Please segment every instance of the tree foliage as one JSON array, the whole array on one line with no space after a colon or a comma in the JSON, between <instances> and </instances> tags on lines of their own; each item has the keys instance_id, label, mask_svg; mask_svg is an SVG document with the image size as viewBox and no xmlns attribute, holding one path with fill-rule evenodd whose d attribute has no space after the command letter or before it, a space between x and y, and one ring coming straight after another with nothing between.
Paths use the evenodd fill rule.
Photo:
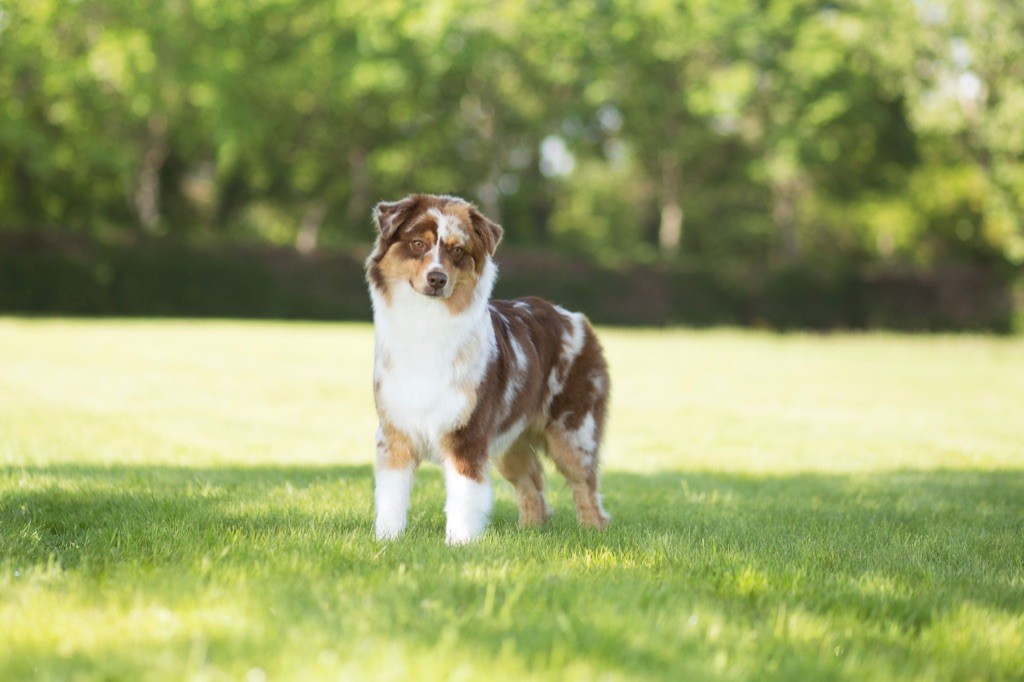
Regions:
<instances>
[{"instance_id":1,"label":"tree foliage","mask_svg":"<svg viewBox=\"0 0 1024 682\"><path fill-rule=\"evenodd\" d=\"M855 0L841 3L806 0L693 0L591 1L368 0L0 0L0 229L61 228L93 234L174 233L189 237L295 243L302 249L366 239L368 209L379 199L418 190L468 195L507 226L510 242L560 244L604 258L714 258L783 263L832 257L928 264L951 262L1024 264L1024 5L1015 1Z\"/></svg>"}]
</instances>

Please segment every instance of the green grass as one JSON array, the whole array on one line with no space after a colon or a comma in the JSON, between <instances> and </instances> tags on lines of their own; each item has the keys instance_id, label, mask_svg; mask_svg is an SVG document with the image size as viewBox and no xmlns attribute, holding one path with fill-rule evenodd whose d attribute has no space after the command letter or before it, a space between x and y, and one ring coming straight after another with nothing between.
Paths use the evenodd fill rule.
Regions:
<instances>
[{"instance_id":1,"label":"green grass","mask_svg":"<svg viewBox=\"0 0 1024 682\"><path fill-rule=\"evenodd\" d=\"M615 382L603 488L613 524L605 534L579 530L560 477L548 476L555 518L541 530L521 530L510 486L499 480L492 528L475 547L449 548L443 545L443 484L437 468L425 467L418 476L408 536L390 545L372 539L372 453L375 424L370 387L372 333L369 326L214 322L36 321L0 320L0 679L525 679L1023 679L1024 667L1024 341L1004 338L871 335L804 336L724 331L700 332L602 331Z\"/></svg>"}]
</instances>

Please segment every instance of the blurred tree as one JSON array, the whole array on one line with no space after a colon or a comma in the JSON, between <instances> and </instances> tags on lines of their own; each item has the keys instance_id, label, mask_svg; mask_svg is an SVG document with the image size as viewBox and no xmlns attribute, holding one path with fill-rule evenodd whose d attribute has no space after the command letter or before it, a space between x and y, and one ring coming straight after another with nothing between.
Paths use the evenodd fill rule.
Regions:
<instances>
[{"instance_id":1,"label":"blurred tree","mask_svg":"<svg viewBox=\"0 0 1024 682\"><path fill-rule=\"evenodd\" d=\"M707 119L694 112L689 92L705 79L714 60L713 39L719 32L705 3L682 0L675 2L635 2L614 0L604 17L606 25L593 39L601 43L599 50L604 58L599 81L591 85L591 98L606 100L622 117L621 135L635 152L639 164L653 184L659 217L656 239L661 252L671 255L679 249L683 238L684 214L683 210L686 178L692 171L689 163L711 134Z\"/></svg>"},{"instance_id":2,"label":"blurred tree","mask_svg":"<svg viewBox=\"0 0 1024 682\"><path fill-rule=\"evenodd\" d=\"M0 229L64 228L96 235L174 233L184 238L247 239L293 245L302 251L367 239L369 209L376 200L418 190L466 195L507 226L511 243L556 242L602 259L666 257L763 264L874 260L926 264L962 261L1024 265L1024 4L1007 0L853 0L839 4L808 0L682 0L523 2L480 0L248 0L0 0Z\"/></svg>"},{"instance_id":3,"label":"blurred tree","mask_svg":"<svg viewBox=\"0 0 1024 682\"><path fill-rule=\"evenodd\" d=\"M1018 265L1024 263L1024 77L1024 59L1020 50L1024 40L1024 5L1000 0L960 3L922 2L918 9L919 28L913 58L901 85L911 96L916 131L930 151L926 173L945 168L950 181L942 184L971 210L953 209L958 215L948 212L945 222L953 222L953 237L966 251L998 256ZM966 182L957 178L974 178Z\"/></svg>"},{"instance_id":4,"label":"blurred tree","mask_svg":"<svg viewBox=\"0 0 1024 682\"><path fill-rule=\"evenodd\" d=\"M55 0L23 1L0 3L0 212L6 226L28 228L44 226L94 230L110 223L130 223L122 180L126 169L131 165L131 154L118 145L123 137L121 111L108 100L101 84L105 73L116 78L124 64L124 54L117 49L104 60L91 56L97 40L96 29L103 19L97 9L84 3L68 6Z\"/></svg>"}]
</instances>

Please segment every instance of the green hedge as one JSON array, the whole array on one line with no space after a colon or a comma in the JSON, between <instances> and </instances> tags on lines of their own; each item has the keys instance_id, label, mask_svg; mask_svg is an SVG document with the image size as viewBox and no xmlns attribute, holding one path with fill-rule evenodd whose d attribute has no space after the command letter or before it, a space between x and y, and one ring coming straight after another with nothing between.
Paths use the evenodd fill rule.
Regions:
<instances>
[{"instance_id":1,"label":"green hedge","mask_svg":"<svg viewBox=\"0 0 1024 682\"><path fill-rule=\"evenodd\" d=\"M160 240L118 246L66 241L41 236L0 238L0 310L9 313L95 315L231 317L323 319L369 319L361 261L351 254L335 254L305 258L289 250L274 250L260 247L204 248Z\"/></svg>"},{"instance_id":2,"label":"green hedge","mask_svg":"<svg viewBox=\"0 0 1024 682\"><path fill-rule=\"evenodd\" d=\"M597 323L624 325L742 325L786 329L881 328L905 330L979 330L1009 332L1013 326L1012 279L991 269L962 267L931 271L899 269L667 267L605 268L560 254L505 250L499 254L501 273L495 295L502 297L538 295L586 312ZM288 249L230 246L194 247L163 239L127 244L99 244L48 234L0 235L0 312L22 314L229 317L369 320L370 311L363 278L363 252L335 252L304 256Z\"/></svg>"}]
</instances>

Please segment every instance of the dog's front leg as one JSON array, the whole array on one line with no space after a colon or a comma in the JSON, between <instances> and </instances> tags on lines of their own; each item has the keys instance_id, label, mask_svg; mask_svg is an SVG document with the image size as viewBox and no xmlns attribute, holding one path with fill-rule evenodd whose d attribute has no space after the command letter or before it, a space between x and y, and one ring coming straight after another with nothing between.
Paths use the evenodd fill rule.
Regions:
<instances>
[{"instance_id":1,"label":"dog's front leg","mask_svg":"<svg viewBox=\"0 0 1024 682\"><path fill-rule=\"evenodd\" d=\"M444 461L444 469L446 489L446 540L449 545L463 544L474 540L482 534L487 526L492 507L493 497L491 485L487 473L487 462L485 453L473 460L454 454L446 454Z\"/></svg>"},{"instance_id":2,"label":"dog's front leg","mask_svg":"<svg viewBox=\"0 0 1024 682\"><path fill-rule=\"evenodd\" d=\"M383 424L377 434L377 451L375 471L375 505L376 515L375 530L377 538L383 540L396 538L405 531L416 461L411 442L405 435Z\"/></svg>"}]
</instances>

